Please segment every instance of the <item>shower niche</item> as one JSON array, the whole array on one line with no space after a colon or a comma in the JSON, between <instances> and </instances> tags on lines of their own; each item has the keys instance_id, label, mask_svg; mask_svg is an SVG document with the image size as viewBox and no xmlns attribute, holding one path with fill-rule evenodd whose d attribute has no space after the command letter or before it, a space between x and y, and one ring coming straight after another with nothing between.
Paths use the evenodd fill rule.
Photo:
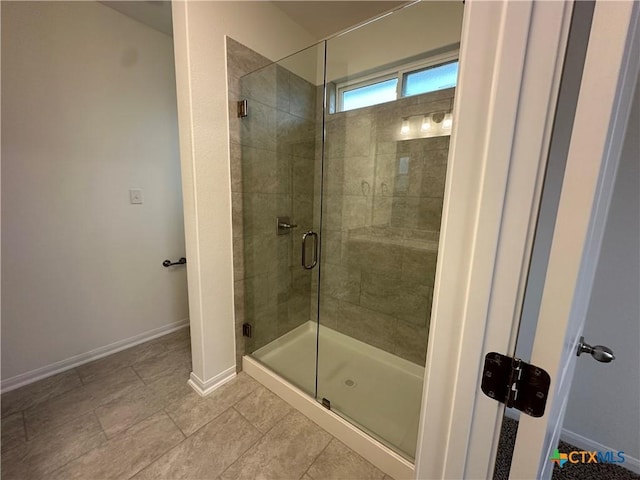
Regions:
<instances>
[{"instance_id":1,"label":"shower niche","mask_svg":"<svg viewBox=\"0 0 640 480\"><path fill-rule=\"evenodd\" d=\"M453 110L462 9L458 2L419 2L274 63L231 39L227 39L229 72L236 328L238 366L245 355L261 364L408 461L414 461L421 402ZM237 117L236 101L247 100L247 116Z\"/></svg>"}]
</instances>

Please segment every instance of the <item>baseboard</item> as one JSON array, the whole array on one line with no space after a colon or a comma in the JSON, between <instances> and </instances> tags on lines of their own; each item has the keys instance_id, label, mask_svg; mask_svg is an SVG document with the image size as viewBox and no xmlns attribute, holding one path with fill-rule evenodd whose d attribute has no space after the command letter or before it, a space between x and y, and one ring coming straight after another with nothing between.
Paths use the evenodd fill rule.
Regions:
<instances>
[{"instance_id":1,"label":"baseboard","mask_svg":"<svg viewBox=\"0 0 640 480\"><path fill-rule=\"evenodd\" d=\"M80 354L74 356L16 376L1 381L0 390L4 393L57 374L134 346L168 334L189 326L189 319L183 319L183 320L145 332L141 334Z\"/></svg>"},{"instance_id":2,"label":"baseboard","mask_svg":"<svg viewBox=\"0 0 640 480\"><path fill-rule=\"evenodd\" d=\"M576 433L563 428L561 434L561 440L562 440L583 450L588 451L617 451L617 449L612 448ZM629 452L625 452L625 462L617 465L623 467L640 475L640 460L629 455Z\"/></svg>"},{"instance_id":3,"label":"baseboard","mask_svg":"<svg viewBox=\"0 0 640 480\"><path fill-rule=\"evenodd\" d=\"M236 367L234 366L230 367L206 382L200 379L195 373L191 372L190 377L187 383L201 396L204 397L231 380L236 377Z\"/></svg>"}]
</instances>

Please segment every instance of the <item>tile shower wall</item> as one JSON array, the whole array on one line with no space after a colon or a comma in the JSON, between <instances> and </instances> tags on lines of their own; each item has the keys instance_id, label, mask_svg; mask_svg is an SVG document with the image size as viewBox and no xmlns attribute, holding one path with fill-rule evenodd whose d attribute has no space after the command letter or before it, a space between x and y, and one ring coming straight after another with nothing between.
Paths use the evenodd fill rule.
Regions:
<instances>
[{"instance_id":1,"label":"tile shower wall","mask_svg":"<svg viewBox=\"0 0 640 480\"><path fill-rule=\"evenodd\" d=\"M312 229L315 144L316 87L298 76L227 37L232 197L237 369L241 369L241 356L259 348L308 320L310 311L311 273L300 266L299 252L301 232ZM276 236L276 216L288 216L299 227L288 235ZM248 99L248 117L237 119L237 101L241 99ZM242 336L242 325L245 321L253 326L252 339Z\"/></svg>"},{"instance_id":2,"label":"tile shower wall","mask_svg":"<svg viewBox=\"0 0 640 480\"><path fill-rule=\"evenodd\" d=\"M320 316L322 324L369 344L424 366L435 270L449 143L449 136L409 139L415 134L403 135L399 132L404 118L412 117L419 122L422 115L452 110L454 88L438 92L406 98L391 103L328 115L326 121L324 176L323 236Z\"/></svg>"}]
</instances>

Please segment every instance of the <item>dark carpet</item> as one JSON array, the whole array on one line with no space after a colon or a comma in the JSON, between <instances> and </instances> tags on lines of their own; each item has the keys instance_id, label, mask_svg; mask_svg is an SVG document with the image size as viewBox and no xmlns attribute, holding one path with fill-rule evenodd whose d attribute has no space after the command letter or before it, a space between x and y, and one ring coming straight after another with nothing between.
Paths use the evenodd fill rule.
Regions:
<instances>
[{"instance_id":1,"label":"dark carpet","mask_svg":"<svg viewBox=\"0 0 640 480\"><path fill-rule=\"evenodd\" d=\"M612 464L571 464L567 463L561 469L555 464L552 479L553 480L640 480L640 476L618 465ZM516 435L518 425L517 421L510 418L504 417L498 449L496 463L493 480L508 480L511 461ZM560 452L567 453L573 450L580 450L580 449L561 440L558 448Z\"/></svg>"}]
</instances>

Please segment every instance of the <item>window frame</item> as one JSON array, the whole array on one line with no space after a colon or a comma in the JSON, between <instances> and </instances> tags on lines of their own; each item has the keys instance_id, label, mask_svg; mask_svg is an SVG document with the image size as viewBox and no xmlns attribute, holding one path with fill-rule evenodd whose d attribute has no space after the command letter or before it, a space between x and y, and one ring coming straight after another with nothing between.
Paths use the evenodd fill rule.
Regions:
<instances>
[{"instance_id":1,"label":"window frame","mask_svg":"<svg viewBox=\"0 0 640 480\"><path fill-rule=\"evenodd\" d=\"M336 113L354 110L358 109L344 110L344 93L385 81L397 78L396 91L396 100L408 97L403 94L407 75L424 70L454 62L459 60L459 48L454 50L451 50L424 58L400 64L393 67L381 69L369 74L358 76L335 83L336 87ZM358 107L363 108L379 104L373 104L366 107Z\"/></svg>"}]
</instances>

